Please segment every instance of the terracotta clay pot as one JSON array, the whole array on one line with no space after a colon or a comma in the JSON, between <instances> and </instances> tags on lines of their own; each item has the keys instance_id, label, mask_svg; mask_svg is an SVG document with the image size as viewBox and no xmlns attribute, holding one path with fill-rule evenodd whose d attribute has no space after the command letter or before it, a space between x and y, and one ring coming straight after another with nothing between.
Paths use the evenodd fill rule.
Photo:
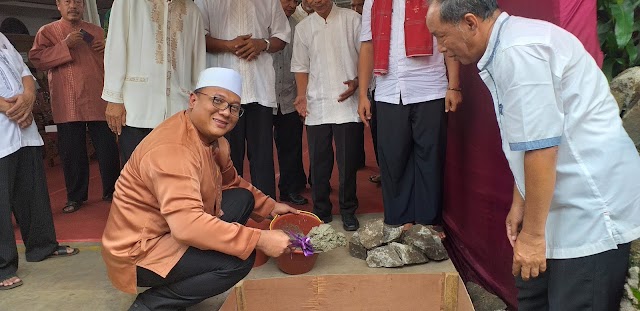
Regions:
<instances>
[{"instance_id":1,"label":"terracotta clay pot","mask_svg":"<svg viewBox=\"0 0 640 311\"><path fill-rule=\"evenodd\" d=\"M290 230L297 227L304 235L308 234L311 229L323 223L317 216L312 213L301 211L301 214L287 214L275 217L270 224L270 229L275 230L279 229L286 230ZM308 272L314 267L318 254L317 252L310 256L304 256L302 250L295 250L290 253L281 255L280 257L276 258L278 268L285 273L294 275L301 274Z\"/></svg>"}]
</instances>

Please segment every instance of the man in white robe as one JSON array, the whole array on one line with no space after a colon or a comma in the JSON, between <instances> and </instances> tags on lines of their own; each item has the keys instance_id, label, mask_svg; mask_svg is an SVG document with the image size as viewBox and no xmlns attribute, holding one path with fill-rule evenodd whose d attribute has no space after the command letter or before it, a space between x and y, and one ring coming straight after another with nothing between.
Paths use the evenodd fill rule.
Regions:
<instances>
[{"instance_id":1,"label":"man in white robe","mask_svg":"<svg viewBox=\"0 0 640 311\"><path fill-rule=\"evenodd\" d=\"M271 53L282 50L291 37L289 23L280 3L278 0L195 0L196 5L200 8L205 26L208 67L222 67L234 69L240 73L243 79L242 103L245 113L234 129L226 136L231 146L231 156L235 167L239 174L243 175L243 164L246 151L250 164L251 183L271 197L275 199L275 176L273 156L273 112L277 107L275 89L275 75Z\"/></svg>"},{"instance_id":2,"label":"man in white robe","mask_svg":"<svg viewBox=\"0 0 640 311\"><path fill-rule=\"evenodd\" d=\"M329 182L333 168L334 158L332 139L335 141L338 169L340 177L339 196L340 211L345 231L355 231L360 226L355 215L358 204L356 193L356 176L361 148L358 143L363 131L357 111L358 105L358 97L355 93L358 86L357 70L360 45L359 37L361 20L360 15L354 11L338 7L330 0L318 0L310 3L315 11L296 26L291 71L295 73L297 88L296 109L301 116L305 117L310 158L310 174L312 182L312 196L314 213L327 223L332 221L332 205L329 198L330 186Z\"/></svg>"},{"instance_id":3,"label":"man in white robe","mask_svg":"<svg viewBox=\"0 0 640 311\"><path fill-rule=\"evenodd\" d=\"M109 23L110 27L105 50L105 80L102 98L108 102L106 110L106 119L111 130L118 135L123 162L126 162L137 145L150 131L167 118L180 111L186 109L190 92L195 87L200 71L205 68L205 54L204 29L198 9L191 0L175 0L171 1L159 0L137 1L115 0L112 6Z\"/></svg>"}]
</instances>

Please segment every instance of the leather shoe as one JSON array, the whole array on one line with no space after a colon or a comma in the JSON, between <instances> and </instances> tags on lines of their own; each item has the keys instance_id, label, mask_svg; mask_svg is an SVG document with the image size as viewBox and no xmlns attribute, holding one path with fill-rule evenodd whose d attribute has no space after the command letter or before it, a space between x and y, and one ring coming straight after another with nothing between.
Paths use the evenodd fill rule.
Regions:
<instances>
[{"instance_id":1,"label":"leather shoe","mask_svg":"<svg viewBox=\"0 0 640 311\"><path fill-rule=\"evenodd\" d=\"M64 207L63 208L63 213L71 213L75 212L80 209L81 205L82 207L83 202L68 201Z\"/></svg>"},{"instance_id":2,"label":"leather shoe","mask_svg":"<svg viewBox=\"0 0 640 311\"><path fill-rule=\"evenodd\" d=\"M291 193L293 194L281 194L280 197L280 201L285 202L289 202L296 205L304 205L308 203L308 199L307 199L299 194L295 193Z\"/></svg>"},{"instance_id":3,"label":"leather shoe","mask_svg":"<svg viewBox=\"0 0 640 311\"><path fill-rule=\"evenodd\" d=\"M332 222L333 219L332 215L324 216L325 217L317 215L318 216L323 223L327 224Z\"/></svg>"},{"instance_id":4,"label":"leather shoe","mask_svg":"<svg viewBox=\"0 0 640 311\"><path fill-rule=\"evenodd\" d=\"M344 230L349 231L356 231L359 227L359 222L355 215L351 214L346 214L342 215L343 226Z\"/></svg>"}]
</instances>

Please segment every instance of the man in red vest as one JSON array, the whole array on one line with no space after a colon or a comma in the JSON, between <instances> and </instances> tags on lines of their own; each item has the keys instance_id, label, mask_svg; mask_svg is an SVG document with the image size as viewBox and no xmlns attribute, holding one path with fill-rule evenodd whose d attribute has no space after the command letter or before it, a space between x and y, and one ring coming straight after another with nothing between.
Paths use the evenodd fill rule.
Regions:
<instances>
[{"instance_id":1,"label":"man in red vest","mask_svg":"<svg viewBox=\"0 0 640 311\"><path fill-rule=\"evenodd\" d=\"M462 99L459 77L459 63L451 58L446 59L438 50L434 39L426 25L425 18L427 11L426 3L421 0L396 1L388 0L369 0L364 3L361 36L362 44L359 59L359 116L367 126L371 118L371 104L366 95L372 73L376 74L375 102L378 119L378 159L381 172L385 223L391 225L409 225L413 224L438 225L441 221L443 165L446 146L446 112L455 111Z\"/></svg>"}]
</instances>

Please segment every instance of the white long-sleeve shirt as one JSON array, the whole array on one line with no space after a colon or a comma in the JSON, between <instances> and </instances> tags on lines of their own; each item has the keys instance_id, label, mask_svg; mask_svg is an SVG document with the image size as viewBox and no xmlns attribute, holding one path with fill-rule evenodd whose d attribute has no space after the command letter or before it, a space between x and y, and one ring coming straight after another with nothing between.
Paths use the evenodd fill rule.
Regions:
<instances>
[{"instance_id":1,"label":"white long-sleeve shirt","mask_svg":"<svg viewBox=\"0 0 640 311\"><path fill-rule=\"evenodd\" d=\"M195 0L196 5L201 9L206 34L213 38L224 40L234 40L237 36L251 34L254 39L265 39L276 37L287 43L290 43L291 33L289 22L278 0ZM222 67L234 69L240 73L243 79L241 104L256 103L266 107L277 108L275 89L275 73L271 54L262 52L257 58L251 61L244 60L231 53L207 53L207 67Z\"/></svg>"},{"instance_id":2,"label":"white long-sleeve shirt","mask_svg":"<svg viewBox=\"0 0 640 311\"><path fill-rule=\"evenodd\" d=\"M205 35L200 12L191 0L174 0L170 2L163 0L134 1L128 0L115 0L112 7L109 24L110 26L105 51L105 80L102 98L111 103L124 103L127 112L126 119L126 126L145 128L153 128L170 116L187 108L189 95L196 85L200 73L205 67Z\"/></svg>"},{"instance_id":3,"label":"white long-sleeve shirt","mask_svg":"<svg viewBox=\"0 0 640 311\"><path fill-rule=\"evenodd\" d=\"M342 102L338 102L339 95L347 90L347 86L343 82L354 79L357 75L358 58L360 47L359 35L360 31L360 15L354 11L337 7L335 3L326 20L316 13L311 14L296 26L296 30L291 65L291 72L308 73L307 100L307 116L305 120L305 125L340 124L360 121L357 111L358 103L358 96L357 92Z\"/></svg>"}]
</instances>

